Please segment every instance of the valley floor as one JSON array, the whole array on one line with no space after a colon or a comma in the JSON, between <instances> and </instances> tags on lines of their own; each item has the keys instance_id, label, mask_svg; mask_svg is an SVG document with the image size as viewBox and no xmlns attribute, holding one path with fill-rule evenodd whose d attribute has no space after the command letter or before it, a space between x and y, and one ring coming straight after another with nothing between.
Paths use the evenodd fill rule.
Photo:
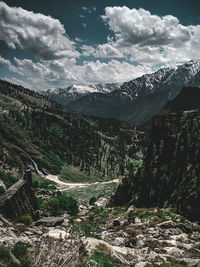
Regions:
<instances>
[{"instance_id":1,"label":"valley floor","mask_svg":"<svg viewBox=\"0 0 200 267\"><path fill-rule=\"evenodd\" d=\"M121 179L115 179L110 181L104 182L85 183L69 183L61 181L57 175L53 175L49 174L50 175L45 176L45 179L49 180L55 183L56 183L56 187L61 191L64 191L69 190L75 188L79 188L86 187L92 185L105 184L109 184L114 183L119 184L120 180Z\"/></svg>"}]
</instances>

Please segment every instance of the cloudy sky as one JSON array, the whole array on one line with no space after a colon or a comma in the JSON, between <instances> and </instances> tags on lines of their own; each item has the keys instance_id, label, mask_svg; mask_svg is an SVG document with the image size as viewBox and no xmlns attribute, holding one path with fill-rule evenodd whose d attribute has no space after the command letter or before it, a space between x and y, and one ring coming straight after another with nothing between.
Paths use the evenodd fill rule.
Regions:
<instances>
[{"instance_id":1,"label":"cloudy sky","mask_svg":"<svg viewBox=\"0 0 200 267\"><path fill-rule=\"evenodd\" d=\"M0 2L0 78L14 82L36 90L55 87L66 87L72 84L84 85L84 84L127 81L146 73L150 73L161 67L172 66L194 59L200 59L200 2L196 0L171 0L165 1L155 0L35 0L6 0Z\"/></svg>"}]
</instances>

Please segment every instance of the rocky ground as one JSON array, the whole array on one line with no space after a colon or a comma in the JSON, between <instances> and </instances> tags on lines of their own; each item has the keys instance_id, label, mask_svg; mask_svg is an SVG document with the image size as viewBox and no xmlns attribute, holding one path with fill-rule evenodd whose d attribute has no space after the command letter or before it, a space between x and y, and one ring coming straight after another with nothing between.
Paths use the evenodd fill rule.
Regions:
<instances>
[{"instance_id":1,"label":"rocky ground","mask_svg":"<svg viewBox=\"0 0 200 267\"><path fill-rule=\"evenodd\" d=\"M1 216L0 219L0 246L8 247L10 248L20 243L27 244L31 266L119 266L134 266L138 267L149 266L200 266L200 228L197 224L193 223L178 215L169 209L138 209L132 206L127 209L123 207L105 208L100 205L105 202L101 201L93 206L79 206L79 215L71 217L67 214L57 217L44 217L28 226L21 224L13 224Z\"/></svg>"}]
</instances>

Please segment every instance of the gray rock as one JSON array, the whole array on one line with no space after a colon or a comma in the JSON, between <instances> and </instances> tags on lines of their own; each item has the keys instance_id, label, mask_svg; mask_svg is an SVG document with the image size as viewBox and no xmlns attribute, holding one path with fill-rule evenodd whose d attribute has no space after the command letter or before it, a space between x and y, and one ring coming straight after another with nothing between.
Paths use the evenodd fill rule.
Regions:
<instances>
[{"instance_id":1,"label":"gray rock","mask_svg":"<svg viewBox=\"0 0 200 267\"><path fill-rule=\"evenodd\" d=\"M134 211L136 209L135 206L133 206L133 205L129 207L127 211L127 213L128 215Z\"/></svg>"},{"instance_id":2,"label":"gray rock","mask_svg":"<svg viewBox=\"0 0 200 267\"><path fill-rule=\"evenodd\" d=\"M66 228L67 227L69 226L69 219L64 219L64 223L63 221L62 226Z\"/></svg>"},{"instance_id":3,"label":"gray rock","mask_svg":"<svg viewBox=\"0 0 200 267\"><path fill-rule=\"evenodd\" d=\"M166 229L173 228L177 227L176 226L176 225L172 220L168 220L170 221L167 221L157 224L158 227Z\"/></svg>"},{"instance_id":4,"label":"gray rock","mask_svg":"<svg viewBox=\"0 0 200 267\"><path fill-rule=\"evenodd\" d=\"M135 267L146 267L144 266L148 263L146 262L138 262L140 263L136 263Z\"/></svg>"},{"instance_id":5,"label":"gray rock","mask_svg":"<svg viewBox=\"0 0 200 267\"><path fill-rule=\"evenodd\" d=\"M35 222L35 226L44 225L42 226L53 227L59 225L60 225L64 222L64 218L62 217L45 217Z\"/></svg>"},{"instance_id":6,"label":"gray rock","mask_svg":"<svg viewBox=\"0 0 200 267\"><path fill-rule=\"evenodd\" d=\"M139 218L135 218L135 223L137 224L142 222L143 221Z\"/></svg>"},{"instance_id":7,"label":"gray rock","mask_svg":"<svg viewBox=\"0 0 200 267\"><path fill-rule=\"evenodd\" d=\"M114 242L114 245L117 246L124 246L126 242L124 238L118 237L117 237Z\"/></svg>"},{"instance_id":8,"label":"gray rock","mask_svg":"<svg viewBox=\"0 0 200 267\"><path fill-rule=\"evenodd\" d=\"M180 248L172 247L165 247L164 249L168 255L169 254L171 256L176 257L174 258L179 258L183 256L184 254L183 250L178 249Z\"/></svg>"}]
</instances>

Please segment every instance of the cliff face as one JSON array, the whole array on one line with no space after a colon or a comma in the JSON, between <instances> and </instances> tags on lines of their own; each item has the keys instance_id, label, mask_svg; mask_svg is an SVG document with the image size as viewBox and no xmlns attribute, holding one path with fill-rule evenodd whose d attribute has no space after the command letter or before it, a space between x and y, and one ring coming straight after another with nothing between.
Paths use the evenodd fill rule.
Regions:
<instances>
[{"instance_id":1,"label":"cliff face","mask_svg":"<svg viewBox=\"0 0 200 267\"><path fill-rule=\"evenodd\" d=\"M20 180L11 186L0 198L0 211L8 217L8 218L13 219L17 219L21 216L27 213L31 215L33 218L37 218L37 214L35 212L38 208L37 201L32 188L32 182L31 171L26 171L23 179Z\"/></svg>"},{"instance_id":2,"label":"cliff face","mask_svg":"<svg viewBox=\"0 0 200 267\"><path fill-rule=\"evenodd\" d=\"M136 176L125 180L118 189L112 201L112 203L119 205L131 200L137 207L144 207L161 206L159 207L173 206L180 212L194 220L200 219L200 138L200 111L196 110L197 111L190 111L174 114L170 114L166 116L155 116L152 122L152 128L146 156L143 166L138 172Z\"/></svg>"}]
</instances>

